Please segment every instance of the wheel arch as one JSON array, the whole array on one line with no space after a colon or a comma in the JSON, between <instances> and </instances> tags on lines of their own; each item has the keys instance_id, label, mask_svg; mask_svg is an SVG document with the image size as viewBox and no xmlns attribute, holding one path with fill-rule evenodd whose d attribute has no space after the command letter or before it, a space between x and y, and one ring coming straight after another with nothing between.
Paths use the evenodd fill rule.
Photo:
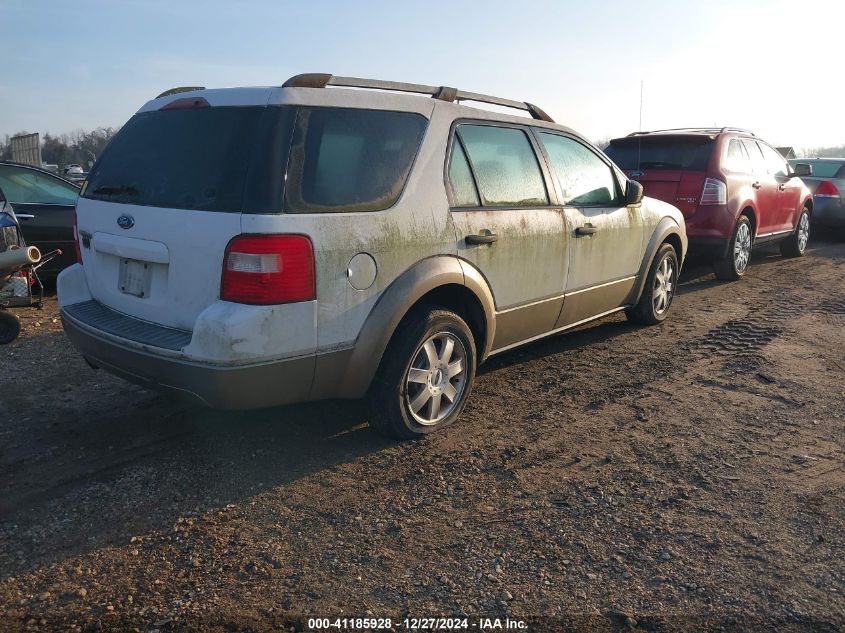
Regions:
<instances>
[{"instance_id":1,"label":"wheel arch","mask_svg":"<svg viewBox=\"0 0 845 633\"><path fill-rule=\"evenodd\" d=\"M752 235L756 238L759 225L757 216L757 212L753 205L750 202L743 205L739 214L737 217L737 222L740 217L744 216L748 218L752 229ZM733 230L735 230L735 226Z\"/></svg>"},{"instance_id":2,"label":"wheel arch","mask_svg":"<svg viewBox=\"0 0 845 633\"><path fill-rule=\"evenodd\" d=\"M675 248L681 267L687 252L687 239L683 228L672 217L664 217L657 225L648 243L637 275L637 279L626 302L630 305L636 305L641 297L650 268L655 256L662 245L668 242Z\"/></svg>"},{"instance_id":3,"label":"wheel arch","mask_svg":"<svg viewBox=\"0 0 845 633\"><path fill-rule=\"evenodd\" d=\"M383 355L400 324L420 305L435 305L453 310L464 318L472 331L476 343L478 362L482 362L489 354L495 331L495 306L490 288L478 270L454 256L444 255L426 258L404 272L384 290L365 321L339 376L339 385L331 391L340 397L358 398L365 395L377 371Z\"/></svg>"}]
</instances>

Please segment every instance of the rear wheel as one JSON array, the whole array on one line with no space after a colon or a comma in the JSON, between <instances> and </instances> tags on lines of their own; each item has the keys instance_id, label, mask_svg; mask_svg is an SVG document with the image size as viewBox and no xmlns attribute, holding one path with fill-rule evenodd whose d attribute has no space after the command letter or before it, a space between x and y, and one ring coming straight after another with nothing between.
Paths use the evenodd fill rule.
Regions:
<instances>
[{"instance_id":1,"label":"rear wheel","mask_svg":"<svg viewBox=\"0 0 845 633\"><path fill-rule=\"evenodd\" d=\"M370 392L371 410L371 425L383 434L400 439L409 439L421 436L451 424L459 417L469 396L476 369L476 351L472 333L465 321L455 313L441 308L425 307L413 313L399 326L386 351Z\"/></svg>"},{"instance_id":2,"label":"rear wheel","mask_svg":"<svg viewBox=\"0 0 845 633\"><path fill-rule=\"evenodd\" d=\"M10 343L18 337L20 330L20 322L17 317L4 310L0 309L0 345Z\"/></svg>"},{"instance_id":3,"label":"rear wheel","mask_svg":"<svg viewBox=\"0 0 845 633\"><path fill-rule=\"evenodd\" d=\"M741 278L745 273L749 264L753 241L751 224L747 216L740 216L730 240L727 257L713 262L713 267L717 278L728 281L735 281Z\"/></svg>"},{"instance_id":4,"label":"rear wheel","mask_svg":"<svg viewBox=\"0 0 845 633\"><path fill-rule=\"evenodd\" d=\"M630 321L645 325L653 325L661 322L666 319L675 293L679 271L679 267L677 255L671 244L663 244L660 248L651 265L640 300L633 308L626 310L626 315Z\"/></svg>"},{"instance_id":5,"label":"rear wheel","mask_svg":"<svg viewBox=\"0 0 845 633\"><path fill-rule=\"evenodd\" d=\"M810 237L810 216L808 208L804 208L800 216L795 230L792 235L780 244L780 248L781 254L785 257L798 257L803 256Z\"/></svg>"}]
</instances>

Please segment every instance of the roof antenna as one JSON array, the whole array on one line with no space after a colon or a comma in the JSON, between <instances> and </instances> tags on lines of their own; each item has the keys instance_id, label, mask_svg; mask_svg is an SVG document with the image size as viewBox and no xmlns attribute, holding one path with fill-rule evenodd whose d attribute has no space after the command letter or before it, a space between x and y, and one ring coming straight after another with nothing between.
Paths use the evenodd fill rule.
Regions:
<instances>
[{"instance_id":1,"label":"roof antenna","mask_svg":"<svg viewBox=\"0 0 845 633\"><path fill-rule=\"evenodd\" d=\"M640 99L639 122L638 131L641 132L643 131L642 123L643 107L643 81L641 78L640 93ZM638 152L637 171L640 172L641 170L641 145L642 135L640 134L638 138Z\"/></svg>"}]
</instances>

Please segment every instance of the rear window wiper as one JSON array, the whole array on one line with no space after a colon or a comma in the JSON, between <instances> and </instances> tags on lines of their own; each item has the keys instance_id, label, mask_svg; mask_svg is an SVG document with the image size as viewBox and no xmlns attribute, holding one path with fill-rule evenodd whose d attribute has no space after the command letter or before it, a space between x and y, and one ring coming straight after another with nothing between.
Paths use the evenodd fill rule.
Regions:
<instances>
[{"instance_id":1,"label":"rear window wiper","mask_svg":"<svg viewBox=\"0 0 845 633\"><path fill-rule=\"evenodd\" d=\"M108 196L119 195L124 195L137 196L139 192L136 187L128 185L119 185L117 186L101 186L94 189L91 193L97 195L104 195Z\"/></svg>"}]
</instances>

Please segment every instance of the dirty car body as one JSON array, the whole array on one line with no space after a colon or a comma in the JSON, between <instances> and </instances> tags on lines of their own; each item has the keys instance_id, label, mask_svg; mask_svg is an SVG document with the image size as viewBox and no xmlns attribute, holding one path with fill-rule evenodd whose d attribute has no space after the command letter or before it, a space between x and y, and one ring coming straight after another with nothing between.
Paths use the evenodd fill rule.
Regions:
<instances>
[{"instance_id":1,"label":"dirty car body","mask_svg":"<svg viewBox=\"0 0 845 633\"><path fill-rule=\"evenodd\" d=\"M127 379L219 408L248 409L333 397L354 398L377 394L376 408L402 407L409 424L385 430L401 437L424 433L455 420L467 397L476 365L495 354L618 310L635 310L644 295L667 311L687 245L683 217L674 206L647 198L597 148L530 105L531 119L456 104L439 89L426 96L334 87L329 75L297 76L280 87L168 92L146 104L123 128L92 170L77 206L81 262L60 275L58 292L64 326L71 340L91 363ZM430 320L432 331L403 352L406 339L421 336ZM651 270L672 245L663 273Z\"/></svg>"}]
</instances>

